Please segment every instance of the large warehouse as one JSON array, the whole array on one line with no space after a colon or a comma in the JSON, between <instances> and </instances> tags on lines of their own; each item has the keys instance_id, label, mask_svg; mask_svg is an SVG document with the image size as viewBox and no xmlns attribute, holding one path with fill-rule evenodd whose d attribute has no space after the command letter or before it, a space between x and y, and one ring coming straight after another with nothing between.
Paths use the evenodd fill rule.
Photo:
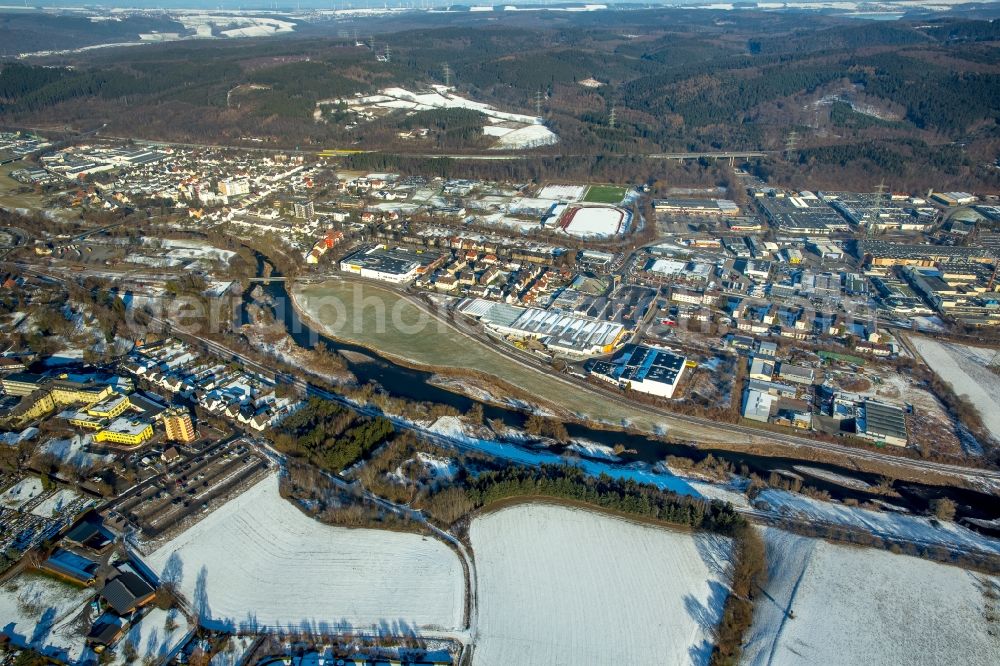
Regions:
<instances>
[{"instance_id":1,"label":"large warehouse","mask_svg":"<svg viewBox=\"0 0 1000 666\"><path fill-rule=\"evenodd\" d=\"M538 340L552 351L578 356L608 353L625 337L626 329L622 324L581 316L555 309L526 308L488 301L484 299L469 299L458 306L459 311L481 320L483 324L500 333L520 338L532 338Z\"/></svg>"},{"instance_id":2,"label":"large warehouse","mask_svg":"<svg viewBox=\"0 0 1000 666\"><path fill-rule=\"evenodd\" d=\"M673 353L667 350L643 345L628 344L610 361L597 361L590 366L590 374L609 382L638 391L672 399L675 390L680 381L686 361L685 357Z\"/></svg>"},{"instance_id":3,"label":"large warehouse","mask_svg":"<svg viewBox=\"0 0 1000 666\"><path fill-rule=\"evenodd\" d=\"M376 247L356 252L341 260L340 267L342 271L354 273L364 277L395 283L406 283L427 271L442 260L442 255L437 253L413 251L401 248L387 249L381 245Z\"/></svg>"}]
</instances>

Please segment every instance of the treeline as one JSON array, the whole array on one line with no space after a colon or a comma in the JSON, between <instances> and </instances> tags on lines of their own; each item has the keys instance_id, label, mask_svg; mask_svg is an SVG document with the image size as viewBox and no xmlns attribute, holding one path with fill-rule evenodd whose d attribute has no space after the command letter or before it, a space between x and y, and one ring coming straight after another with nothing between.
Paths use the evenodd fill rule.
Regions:
<instances>
[{"instance_id":1,"label":"treeline","mask_svg":"<svg viewBox=\"0 0 1000 666\"><path fill-rule=\"evenodd\" d=\"M270 431L270 438L276 449L290 456L303 457L321 469L338 473L362 458L387 439L394 431L392 423L383 417L369 418L332 402L313 397L308 404L285 419L275 428Z\"/></svg>"},{"instance_id":2,"label":"treeline","mask_svg":"<svg viewBox=\"0 0 1000 666\"><path fill-rule=\"evenodd\" d=\"M939 40L948 42L987 41L995 41L1000 40L1000 24L996 21L956 21L934 26L926 29L927 34Z\"/></svg>"},{"instance_id":3,"label":"treeline","mask_svg":"<svg viewBox=\"0 0 1000 666\"><path fill-rule=\"evenodd\" d=\"M406 175L421 175L426 177L465 178L520 183L579 179L625 185L657 182L672 183L679 181L691 185L715 186L723 176L721 165L708 161L703 163L648 159L640 155L609 155L599 154L588 157L541 156L533 159L503 160L460 160L373 152L351 155L343 158L343 169L376 172L390 171Z\"/></svg>"},{"instance_id":4,"label":"treeline","mask_svg":"<svg viewBox=\"0 0 1000 666\"><path fill-rule=\"evenodd\" d=\"M731 590L724 605L722 618L716 630L715 643L710 660L710 666L736 666L740 661L745 633L753 625L754 603L760 595L765 594L764 587L767 581L767 558L765 545L759 531L747 524L736 531L734 542Z\"/></svg>"},{"instance_id":5,"label":"treeline","mask_svg":"<svg viewBox=\"0 0 1000 666\"><path fill-rule=\"evenodd\" d=\"M929 38L923 33L908 25L882 22L870 22L862 21L853 24L818 30L803 30L792 36L778 35L768 38L756 38L749 41L748 48L751 53L801 53L821 51L841 51L869 47L873 45L907 45L928 42Z\"/></svg>"},{"instance_id":6,"label":"treeline","mask_svg":"<svg viewBox=\"0 0 1000 666\"><path fill-rule=\"evenodd\" d=\"M653 520L726 534L732 534L747 522L730 503L698 499L663 490L655 486L638 483L630 479L614 479L604 474L594 478L574 466L545 465L535 468L512 466L497 470L483 472L467 481L464 487L451 489L426 498L427 511L437 519L450 524L465 512L446 511L447 506L462 507L455 500L456 491L462 494L471 509L481 508L501 500L518 497L541 496L577 501L606 509Z\"/></svg>"}]
</instances>

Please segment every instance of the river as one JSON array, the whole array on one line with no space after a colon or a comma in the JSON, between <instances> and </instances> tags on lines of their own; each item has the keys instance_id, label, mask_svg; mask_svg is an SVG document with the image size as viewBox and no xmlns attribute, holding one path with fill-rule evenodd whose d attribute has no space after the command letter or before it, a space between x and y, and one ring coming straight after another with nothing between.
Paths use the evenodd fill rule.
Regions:
<instances>
[{"instance_id":1,"label":"river","mask_svg":"<svg viewBox=\"0 0 1000 666\"><path fill-rule=\"evenodd\" d=\"M332 350L354 352L372 360L359 360L352 354L346 359L350 370L360 383L375 382L390 394L412 400L447 404L464 413L478 400L431 384L433 373L404 367L378 356L369 349L335 340L315 331L300 319L291 304L284 282L271 282L261 287L273 298L275 315L298 345L310 349L321 342ZM726 450L716 450L666 442L645 436L593 428L581 424L565 423L571 437L611 447L620 444L632 452L620 454L621 464L639 463L654 464L671 455L700 461L709 454L732 463L742 473L754 473L766 479L772 472L792 473L795 465L806 464L810 467L873 485L878 484L881 477L834 465L788 458L759 456ZM816 477L801 475L806 485L825 491L837 500L854 499L860 502L878 499L920 514L927 511L931 500L943 497L951 498L958 506L957 518L1000 519L1000 504L995 497L975 491L905 482L894 483L900 497L885 497ZM513 427L522 427L527 415L514 409L481 402L485 419L498 419ZM267 262L258 254L261 276ZM281 277L275 269L270 276Z\"/></svg>"}]
</instances>

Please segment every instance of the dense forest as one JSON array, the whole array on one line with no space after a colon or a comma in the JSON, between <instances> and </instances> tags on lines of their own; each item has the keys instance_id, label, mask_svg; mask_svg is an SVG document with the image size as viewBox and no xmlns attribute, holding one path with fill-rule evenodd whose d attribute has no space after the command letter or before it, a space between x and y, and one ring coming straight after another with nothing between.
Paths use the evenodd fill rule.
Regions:
<instances>
[{"instance_id":1,"label":"dense forest","mask_svg":"<svg viewBox=\"0 0 1000 666\"><path fill-rule=\"evenodd\" d=\"M502 500L521 497L549 497L581 502L610 510L653 520L730 535L746 524L745 519L728 503L716 500L704 500L681 495L628 479L622 480L603 475L595 478L575 467L567 465L544 465L537 468L513 466L483 472L465 480L463 485L451 487L425 499L423 505L432 516L447 524L464 515L470 510L488 506ZM463 495L464 502L456 501L456 494Z\"/></svg>"},{"instance_id":2,"label":"dense forest","mask_svg":"<svg viewBox=\"0 0 1000 666\"><path fill-rule=\"evenodd\" d=\"M733 13L662 8L554 18L546 15L488 23L460 17L402 16L385 21L372 49L331 28L312 24L297 37L219 42L186 42L4 63L0 72L0 117L10 125L71 127L84 131L107 124L107 134L187 141L291 147L344 147L391 152L479 152L490 144L481 137L482 116L466 111L395 113L361 121L339 104L316 104L393 85L415 88L449 79L459 93L510 111L534 113L537 105L561 142L534 151L542 155L584 156L639 155L665 151L772 150L762 174L781 174L812 165L823 186L849 186L854 179L880 174L897 187L995 187L997 175L982 165L994 163L1000 144L1000 35L990 21L948 20L866 22L810 13L808 22L794 12L740 11L740 21L725 20ZM392 59L375 58L387 44L392 46ZM407 135L411 129L428 129L417 139Z\"/></svg>"},{"instance_id":3,"label":"dense forest","mask_svg":"<svg viewBox=\"0 0 1000 666\"><path fill-rule=\"evenodd\" d=\"M312 398L308 404L283 420L279 426L270 433L270 438L278 450L290 456L304 458L317 467L332 472L339 472L359 460L392 435L394 428L388 420L382 417L366 417L330 401Z\"/></svg>"}]
</instances>

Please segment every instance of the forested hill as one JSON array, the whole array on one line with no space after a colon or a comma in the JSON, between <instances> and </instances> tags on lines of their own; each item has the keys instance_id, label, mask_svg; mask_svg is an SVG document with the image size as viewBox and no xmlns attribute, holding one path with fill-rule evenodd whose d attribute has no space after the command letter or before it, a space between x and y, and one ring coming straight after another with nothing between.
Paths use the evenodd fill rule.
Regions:
<instances>
[{"instance_id":1,"label":"forested hill","mask_svg":"<svg viewBox=\"0 0 1000 666\"><path fill-rule=\"evenodd\" d=\"M994 22L952 20L869 22L812 14L663 9L595 13L583 16L541 13L530 20L492 21L421 15L409 24L401 17L392 18L393 32L375 35L376 48L358 45L342 31L311 25L308 38L179 43L85 53L72 59L6 63L0 73L0 114L9 124L91 127L106 123L114 134L179 140L236 143L247 137L275 146L351 147L409 152L481 150L478 118L435 114L414 120L401 111L360 122L344 109L315 103L394 85L412 88L445 81L445 72L460 94L510 111L535 114L537 104L561 142L540 152L596 155L767 148L783 155L773 167L845 181L862 173L882 172L889 180L900 183L932 178L989 182L993 176L981 166L994 161L1000 148L1000 31ZM432 130L420 140L400 138L419 123ZM380 57L390 45L392 58Z\"/></svg>"}]
</instances>

